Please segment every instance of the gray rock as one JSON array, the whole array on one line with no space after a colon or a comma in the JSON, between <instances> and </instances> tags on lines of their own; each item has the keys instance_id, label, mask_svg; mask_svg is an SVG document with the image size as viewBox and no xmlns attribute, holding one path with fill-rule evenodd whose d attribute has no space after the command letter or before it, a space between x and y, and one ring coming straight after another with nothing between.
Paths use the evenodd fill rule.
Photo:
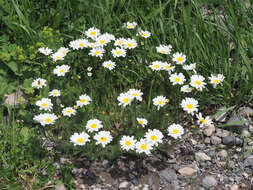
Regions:
<instances>
[{"instance_id":1,"label":"gray rock","mask_svg":"<svg viewBox=\"0 0 253 190\"><path fill-rule=\"evenodd\" d=\"M202 152L197 152L196 154L195 152L195 157L197 161L203 160L204 161L212 160L211 159L209 156Z\"/></svg>"},{"instance_id":2,"label":"gray rock","mask_svg":"<svg viewBox=\"0 0 253 190\"><path fill-rule=\"evenodd\" d=\"M217 145L221 143L221 138L220 138L216 136L212 136L211 139L212 144Z\"/></svg>"},{"instance_id":3,"label":"gray rock","mask_svg":"<svg viewBox=\"0 0 253 190\"><path fill-rule=\"evenodd\" d=\"M178 170L178 172L182 175L186 177L189 177L195 175L197 172L197 170L189 167L184 167Z\"/></svg>"},{"instance_id":4,"label":"gray rock","mask_svg":"<svg viewBox=\"0 0 253 190\"><path fill-rule=\"evenodd\" d=\"M217 128L216 131L215 135L219 137L224 137L229 135L229 131Z\"/></svg>"},{"instance_id":5,"label":"gray rock","mask_svg":"<svg viewBox=\"0 0 253 190\"><path fill-rule=\"evenodd\" d=\"M242 134L242 137L248 137L252 134L246 129L243 129L242 132L241 136Z\"/></svg>"},{"instance_id":6,"label":"gray rock","mask_svg":"<svg viewBox=\"0 0 253 190\"><path fill-rule=\"evenodd\" d=\"M209 142L211 142L209 137L206 137L204 143L209 144L211 143Z\"/></svg>"},{"instance_id":7,"label":"gray rock","mask_svg":"<svg viewBox=\"0 0 253 190\"><path fill-rule=\"evenodd\" d=\"M228 154L226 150L224 149L218 152L218 156L220 156L222 158L227 158Z\"/></svg>"},{"instance_id":8,"label":"gray rock","mask_svg":"<svg viewBox=\"0 0 253 190\"><path fill-rule=\"evenodd\" d=\"M230 190L239 190L239 186L235 184L236 185L231 186Z\"/></svg>"},{"instance_id":9,"label":"gray rock","mask_svg":"<svg viewBox=\"0 0 253 190\"><path fill-rule=\"evenodd\" d=\"M249 107L242 107L238 109L238 115L242 117L249 117L253 115L253 109Z\"/></svg>"},{"instance_id":10,"label":"gray rock","mask_svg":"<svg viewBox=\"0 0 253 190\"><path fill-rule=\"evenodd\" d=\"M204 177L202 181L202 185L207 188L216 187L218 183L217 183L216 179L212 176L208 176Z\"/></svg>"},{"instance_id":11,"label":"gray rock","mask_svg":"<svg viewBox=\"0 0 253 190\"><path fill-rule=\"evenodd\" d=\"M169 182L170 183L174 181L175 180L177 180L177 175L174 170L167 168L163 170L159 173L160 177L162 177L166 179L168 183Z\"/></svg>"},{"instance_id":12,"label":"gray rock","mask_svg":"<svg viewBox=\"0 0 253 190\"><path fill-rule=\"evenodd\" d=\"M250 125L249 128L249 130L252 134L253 132L253 125Z\"/></svg>"},{"instance_id":13,"label":"gray rock","mask_svg":"<svg viewBox=\"0 0 253 190\"><path fill-rule=\"evenodd\" d=\"M125 189L129 187L130 185L130 183L126 181L124 181L119 184L119 189Z\"/></svg>"},{"instance_id":14,"label":"gray rock","mask_svg":"<svg viewBox=\"0 0 253 190\"><path fill-rule=\"evenodd\" d=\"M229 146L238 145L239 146L243 144L243 141L240 139L234 136L227 136L223 138L222 143L226 145L231 145Z\"/></svg>"},{"instance_id":15,"label":"gray rock","mask_svg":"<svg viewBox=\"0 0 253 190\"><path fill-rule=\"evenodd\" d=\"M150 187L151 190L155 190L159 189L159 182L161 181L159 176L155 173L151 173L153 174L149 175L148 179L148 183Z\"/></svg>"},{"instance_id":16,"label":"gray rock","mask_svg":"<svg viewBox=\"0 0 253 190\"><path fill-rule=\"evenodd\" d=\"M227 126L227 128L237 131L247 127L244 122L241 121L245 121L246 123L246 120L238 116L233 116L231 117L230 117L226 124L228 124L231 126ZM238 122L235 124L233 123Z\"/></svg>"},{"instance_id":17,"label":"gray rock","mask_svg":"<svg viewBox=\"0 0 253 190\"><path fill-rule=\"evenodd\" d=\"M203 133L207 136L211 136L215 130L215 126L213 125L212 125L208 126L208 127L204 129Z\"/></svg>"},{"instance_id":18,"label":"gray rock","mask_svg":"<svg viewBox=\"0 0 253 190\"><path fill-rule=\"evenodd\" d=\"M248 157L244 160L244 166L247 167L251 167L253 170L253 155L252 155Z\"/></svg>"},{"instance_id":19,"label":"gray rock","mask_svg":"<svg viewBox=\"0 0 253 190\"><path fill-rule=\"evenodd\" d=\"M66 190L66 189L64 185L65 184L60 184L55 186L55 190Z\"/></svg>"}]
</instances>

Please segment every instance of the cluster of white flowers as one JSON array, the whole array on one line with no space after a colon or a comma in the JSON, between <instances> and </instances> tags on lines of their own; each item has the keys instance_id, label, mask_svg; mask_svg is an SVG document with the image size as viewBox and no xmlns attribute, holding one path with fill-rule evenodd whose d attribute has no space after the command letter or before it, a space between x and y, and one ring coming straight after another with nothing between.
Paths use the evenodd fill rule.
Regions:
<instances>
[{"instance_id":1,"label":"cluster of white flowers","mask_svg":"<svg viewBox=\"0 0 253 190\"><path fill-rule=\"evenodd\" d=\"M64 60L64 58L67 54L69 51L69 49L64 47L59 48L54 54L51 55L51 56L53 60L53 61Z\"/></svg>"},{"instance_id":2,"label":"cluster of white flowers","mask_svg":"<svg viewBox=\"0 0 253 190\"><path fill-rule=\"evenodd\" d=\"M131 104L131 102L135 99L139 101L142 101L142 97L143 93L140 90L136 89L129 89L127 92L123 93L120 94L117 98L117 99L119 102L118 106L119 105L122 105L123 107L127 107L126 106Z\"/></svg>"}]
</instances>

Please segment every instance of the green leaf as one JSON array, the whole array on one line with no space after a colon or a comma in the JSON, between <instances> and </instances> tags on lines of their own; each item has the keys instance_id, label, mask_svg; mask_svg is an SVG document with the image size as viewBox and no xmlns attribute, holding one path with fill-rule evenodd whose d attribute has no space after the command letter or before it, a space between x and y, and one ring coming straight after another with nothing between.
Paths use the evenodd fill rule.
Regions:
<instances>
[{"instance_id":1,"label":"green leaf","mask_svg":"<svg viewBox=\"0 0 253 190\"><path fill-rule=\"evenodd\" d=\"M21 73L18 65L19 64L13 61L10 61L12 62L8 62L6 65L16 74L14 75L21 76L22 76L22 73Z\"/></svg>"},{"instance_id":2,"label":"green leaf","mask_svg":"<svg viewBox=\"0 0 253 190\"><path fill-rule=\"evenodd\" d=\"M20 132L20 133L24 138L24 143L25 143L29 140L30 136L30 132L28 131L30 131L27 127L23 127Z\"/></svg>"},{"instance_id":3,"label":"green leaf","mask_svg":"<svg viewBox=\"0 0 253 190\"><path fill-rule=\"evenodd\" d=\"M219 126L222 127L227 127L232 126L243 125L249 121L242 119L241 120L230 122Z\"/></svg>"}]
</instances>

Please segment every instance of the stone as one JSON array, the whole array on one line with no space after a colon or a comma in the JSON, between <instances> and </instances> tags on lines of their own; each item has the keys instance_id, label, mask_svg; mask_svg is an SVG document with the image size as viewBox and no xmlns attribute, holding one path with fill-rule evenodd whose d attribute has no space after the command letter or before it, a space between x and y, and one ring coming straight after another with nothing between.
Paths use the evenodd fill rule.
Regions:
<instances>
[{"instance_id":1,"label":"stone","mask_svg":"<svg viewBox=\"0 0 253 190\"><path fill-rule=\"evenodd\" d=\"M154 190L159 189L160 184L159 186L160 178L156 173L151 173L148 177L148 183L149 185L151 190ZM160 173L159 174L160 176Z\"/></svg>"},{"instance_id":2,"label":"stone","mask_svg":"<svg viewBox=\"0 0 253 190\"><path fill-rule=\"evenodd\" d=\"M229 131L225 130L224 130L217 128L216 131L215 135L219 137L224 137L229 135Z\"/></svg>"},{"instance_id":3,"label":"stone","mask_svg":"<svg viewBox=\"0 0 253 190\"><path fill-rule=\"evenodd\" d=\"M119 185L119 189L125 189L129 187L130 186L129 182L125 181L121 182Z\"/></svg>"},{"instance_id":4,"label":"stone","mask_svg":"<svg viewBox=\"0 0 253 190\"><path fill-rule=\"evenodd\" d=\"M209 156L202 152L197 152L196 154L195 152L195 157L197 161L203 160L204 161L212 160L211 159Z\"/></svg>"},{"instance_id":5,"label":"stone","mask_svg":"<svg viewBox=\"0 0 253 190\"><path fill-rule=\"evenodd\" d=\"M242 134L242 137L248 137L252 134L246 129L243 129L242 132L241 136Z\"/></svg>"},{"instance_id":6,"label":"stone","mask_svg":"<svg viewBox=\"0 0 253 190\"><path fill-rule=\"evenodd\" d=\"M189 167L184 167L178 170L178 171L182 176L189 177L195 175L197 172L197 170Z\"/></svg>"},{"instance_id":7,"label":"stone","mask_svg":"<svg viewBox=\"0 0 253 190\"><path fill-rule=\"evenodd\" d=\"M212 144L216 145L221 144L221 138L220 138L216 136L211 136L211 140Z\"/></svg>"},{"instance_id":8,"label":"stone","mask_svg":"<svg viewBox=\"0 0 253 190\"><path fill-rule=\"evenodd\" d=\"M234 136L227 136L223 138L222 142L223 144L233 146L234 145L238 145L238 146L243 144L243 141L240 139Z\"/></svg>"},{"instance_id":9,"label":"stone","mask_svg":"<svg viewBox=\"0 0 253 190\"><path fill-rule=\"evenodd\" d=\"M207 136L211 136L215 130L215 126L213 125L212 125L208 126L208 127L204 129L203 133Z\"/></svg>"},{"instance_id":10,"label":"stone","mask_svg":"<svg viewBox=\"0 0 253 190\"><path fill-rule=\"evenodd\" d=\"M246 127L245 124L247 121L244 119L240 117L236 116L231 116L233 117L230 117L226 124L229 124L229 126L225 127L231 129L235 131L237 131ZM244 121L246 122L243 122Z\"/></svg>"},{"instance_id":11,"label":"stone","mask_svg":"<svg viewBox=\"0 0 253 190\"><path fill-rule=\"evenodd\" d=\"M211 143L209 142L211 142L209 137L206 137L204 141L204 143L209 144Z\"/></svg>"},{"instance_id":12,"label":"stone","mask_svg":"<svg viewBox=\"0 0 253 190\"><path fill-rule=\"evenodd\" d=\"M172 182L175 180L177 180L177 175L174 170L167 168L165 169L160 172L159 171L159 176L165 178L167 182L171 183Z\"/></svg>"},{"instance_id":13,"label":"stone","mask_svg":"<svg viewBox=\"0 0 253 190\"><path fill-rule=\"evenodd\" d=\"M249 130L252 134L253 132L253 125L249 125Z\"/></svg>"},{"instance_id":14,"label":"stone","mask_svg":"<svg viewBox=\"0 0 253 190\"><path fill-rule=\"evenodd\" d=\"M65 184L60 184L55 186L55 190L66 190L66 189L64 185Z\"/></svg>"},{"instance_id":15,"label":"stone","mask_svg":"<svg viewBox=\"0 0 253 190\"><path fill-rule=\"evenodd\" d=\"M191 144L196 145L197 143L197 141L193 139L190 139L191 143Z\"/></svg>"},{"instance_id":16,"label":"stone","mask_svg":"<svg viewBox=\"0 0 253 190\"><path fill-rule=\"evenodd\" d=\"M253 109L249 107L242 107L238 109L238 115L242 117L249 117L253 115Z\"/></svg>"},{"instance_id":17,"label":"stone","mask_svg":"<svg viewBox=\"0 0 253 190\"><path fill-rule=\"evenodd\" d=\"M253 170L253 155L252 155L248 157L244 160L244 166L247 167L251 167Z\"/></svg>"},{"instance_id":18,"label":"stone","mask_svg":"<svg viewBox=\"0 0 253 190\"><path fill-rule=\"evenodd\" d=\"M228 154L226 150L224 149L218 152L218 156L220 156L222 158L227 158Z\"/></svg>"},{"instance_id":19,"label":"stone","mask_svg":"<svg viewBox=\"0 0 253 190\"><path fill-rule=\"evenodd\" d=\"M218 183L217 183L216 179L212 176L208 176L204 177L202 181L202 185L207 188L216 187Z\"/></svg>"}]
</instances>

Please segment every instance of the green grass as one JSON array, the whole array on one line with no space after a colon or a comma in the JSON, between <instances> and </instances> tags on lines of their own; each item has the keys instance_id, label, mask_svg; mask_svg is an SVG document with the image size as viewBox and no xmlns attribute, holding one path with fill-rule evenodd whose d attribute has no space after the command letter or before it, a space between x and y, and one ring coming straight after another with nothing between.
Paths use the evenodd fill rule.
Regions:
<instances>
[{"instance_id":1,"label":"green grass","mask_svg":"<svg viewBox=\"0 0 253 190\"><path fill-rule=\"evenodd\" d=\"M32 98L34 91L29 87L32 78L43 75L42 71L52 69L54 65L46 67L47 62L37 54L36 50L40 47L41 43L55 48L63 45L67 46L69 41L84 36L83 32L87 29L94 26L98 28L103 32L109 32L121 37L131 36L131 31L123 30L121 25L128 21L136 21L141 28L151 32L152 36L144 46L145 52L139 51L132 61L139 64L146 60L150 62L157 58L154 52L154 47L160 44L171 44L174 51L184 52L187 56L187 63L197 62L197 71L206 77L213 73L223 73L226 78L222 88L210 90L197 95L201 104L206 106L201 109L213 109L221 105L238 107L244 103L252 106L253 94L253 67L252 63L253 51L253 27L252 22L253 8L247 8L243 1L220 1L216 0L210 1L154 0L99 0L95 1L78 0L74 1L60 0L39 1L23 0L0 0L0 81L2 85L0 91L1 101L3 101L3 93L11 93L18 85L24 83L23 88L30 99L28 105L23 105L22 110L8 110L9 118L7 123L3 123L3 118L1 118L2 125L0 132L0 149L3 153L0 162L4 167L0 169L0 177L4 182L0 189L17 189L26 183L32 184L31 187L35 189L42 186L48 179L38 177L42 168L47 168L53 174L55 169L50 169L52 163L39 159L38 154L45 158L47 154L39 145L37 137L41 135L36 129L28 123L32 121L32 115L30 111L34 109L30 104L40 97ZM92 91L92 87L81 87L85 90L89 90L98 101L96 106L100 105L100 110L93 111L94 116L104 110L110 110L114 120L107 124L112 125L120 120L116 113L122 112L118 107L109 103L98 94L117 89L112 93L117 94L129 86L134 86L142 84L152 83L152 88L145 87L144 91L150 98L146 100L149 109L152 97L160 90L176 99L180 100L180 92L172 93L166 89L167 85L160 75L156 75L152 82L144 70L132 67L129 72L122 73L98 75L97 81L90 81L80 80L86 85L94 86L95 82L103 84L100 89ZM156 119L161 114L166 114L162 111L155 115L150 114L154 125L160 124ZM204 19L201 11L204 5L209 11ZM88 63L88 59L81 55L76 54L76 57L81 57L82 62ZM104 77L114 82L107 88ZM15 119L26 119L25 123L17 123ZM101 115L101 117L109 122L108 115ZM178 107L176 103L171 108L172 112ZM66 138L71 134L60 134L58 135ZM74 91L66 102L76 95ZM39 181L33 183L34 175ZM123 84L117 78L124 78ZM72 86L65 86L71 90ZM163 122L167 123L170 117ZM64 150L68 154L73 153L68 151ZM83 71L87 68L79 68ZM78 73L72 73L74 77ZM165 61L165 57L160 58ZM44 71L44 76L48 75Z\"/></svg>"}]
</instances>

